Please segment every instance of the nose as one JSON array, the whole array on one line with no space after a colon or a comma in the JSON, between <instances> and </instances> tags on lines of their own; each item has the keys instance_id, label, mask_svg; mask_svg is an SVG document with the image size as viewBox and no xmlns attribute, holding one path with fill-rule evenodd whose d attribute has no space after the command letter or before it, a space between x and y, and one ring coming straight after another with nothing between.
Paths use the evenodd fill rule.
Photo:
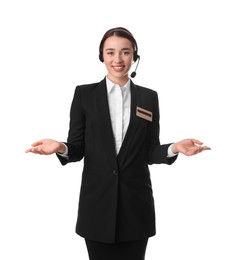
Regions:
<instances>
[{"instance_id":1,"label":"nose","mask_svg":"<svg viewBox=\"0 0 239 260\"><path fill-rule=\"evenodd\" d=\"M121 53L116 53L115 58L115 62L118 63L122 62L122 58Z\"/></svg>"}]
</instances>

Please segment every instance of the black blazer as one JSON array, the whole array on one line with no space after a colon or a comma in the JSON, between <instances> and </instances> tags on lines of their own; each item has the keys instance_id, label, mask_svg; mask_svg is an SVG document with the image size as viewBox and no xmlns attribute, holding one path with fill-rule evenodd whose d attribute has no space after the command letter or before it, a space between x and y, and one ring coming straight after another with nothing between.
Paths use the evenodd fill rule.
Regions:
<instances>
[{"instance_id":1,"label":"black blazer","mask_svg":"<svg viewBox=\"0 0 239 260\"><path fill-rule=\"evenodd\" d=\"M131 113L130 122L122 146L117 156L116 153L107 97L106 79L101 82L87 85L77 86L74 95L71 107L70 118L70 126L67 144L69 151L68 156L68 160L58 155L58 157L63 165L72 162L79 161L84 157L84 166L82 176L78 216L76 227L76 233L88 239L101 242L110 243L143 239L155 235L155 217L154 202L148 165L154 163L161 164L159 163L171 164L176 160L177 156L171 158L167 158L167 151L170 144L161 145L159 141L159 114L158 97L155 91L135 85L131 80ZM142 108L148 111L152 112L152 122L136 115L136 107Z\"/></svg>"}]
</instances>

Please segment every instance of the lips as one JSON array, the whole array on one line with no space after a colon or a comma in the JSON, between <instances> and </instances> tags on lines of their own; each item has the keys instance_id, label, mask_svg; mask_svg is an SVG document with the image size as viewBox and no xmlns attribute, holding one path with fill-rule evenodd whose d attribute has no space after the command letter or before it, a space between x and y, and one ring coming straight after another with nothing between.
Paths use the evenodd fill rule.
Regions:
<instances>
[{"instance_id":1,"label":"lips","mask_svg":"<svg viewBox=\"0 0 239 260\"><path fill-rule=\"evenodd\" d=\"M123 71L125 66L121 65L123 66L112 66L112 68L113 68L115 72L122 72Z\"/></svg>"}]
</instances>

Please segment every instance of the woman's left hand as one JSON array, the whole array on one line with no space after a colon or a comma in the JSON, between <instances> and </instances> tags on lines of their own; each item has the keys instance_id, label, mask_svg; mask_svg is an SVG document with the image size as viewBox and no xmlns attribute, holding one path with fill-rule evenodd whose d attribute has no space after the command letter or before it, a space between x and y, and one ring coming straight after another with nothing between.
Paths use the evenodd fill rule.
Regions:
<instances>
[{"instance_id":1,"label":"woman's left hand","mask_svg":"<svg viewBox=\"0 0 239 260\"><path fill-rule=\"evenodd\" d=\"M211 150L211 148L207 146L203 146L203 143L200 141L196 139L184 139L184 140L174 143L172 147L172 152L175 153L181 153L187 156L191 156L199 153L206 150Z\"/></svg>"}]
</instances>

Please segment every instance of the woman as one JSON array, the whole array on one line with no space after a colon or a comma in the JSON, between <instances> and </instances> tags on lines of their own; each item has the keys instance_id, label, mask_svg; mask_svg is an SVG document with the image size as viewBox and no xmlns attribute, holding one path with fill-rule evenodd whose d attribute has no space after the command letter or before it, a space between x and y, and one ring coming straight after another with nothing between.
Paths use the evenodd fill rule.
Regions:
<instances>
[{"instance_id":1,"label":"woman","mask_svg":"<svg viewBox=\"0 0 239 260\"><path fill-rule=\"evenodd\" d=\"M139 59L137 43L132 34L125 28L117 27L107 31L101 41L99 48L99 60L105 63L108 73L101 82L87 85L77 86L73 98L70 115L70 127L67 142L63 143L50 139L44 139L36 142L26 151L38 154L51 154L56 153L62 165L84 159L78 216L76 227L76 233L85 238L90 260L115 259L144 260L148 238L155 235L155 219L154 202L148 165L153 164L172 164L177 158L179 153L189 156L211 149L195 139L187 139L171 144L160 144L159 137L159 114L158 97L155 91L135 85L129 77L130 66Z\"/></svg>"}]
</instances>

